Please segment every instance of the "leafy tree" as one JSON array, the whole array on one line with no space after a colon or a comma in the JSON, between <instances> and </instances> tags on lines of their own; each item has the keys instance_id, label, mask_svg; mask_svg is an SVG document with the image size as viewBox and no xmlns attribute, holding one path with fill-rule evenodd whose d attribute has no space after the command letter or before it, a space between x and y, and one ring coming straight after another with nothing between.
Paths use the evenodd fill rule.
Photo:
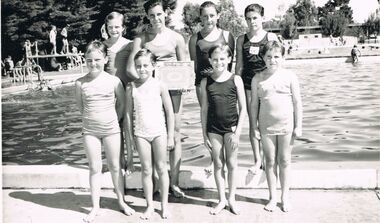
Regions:
<instances>
[{"instance_id":1,"label":"leafy tree","mask_svg":"<svg viewBox=\"0 0 380 223\"><path fill-rule=\"evenodd\" d=\"M218 26L221 28L230 32L236 37L237 37L245 33L247 28L245 24L245 23L244 19L237 14L233 3L232 0L220 0L219 4L220 16Z\"/></svg>"},{"instance_id":2,"label":"leafy tree","mask_svg":"<svg viewBox=\"0 0 380 223\"><path fill-rule=\"evenodd\" d=\"M182 21L184 24L184 32L190 35L196 33L201 30L200 19L199 11L200 5L198 4L193 4L189 2L187 3L186 3L183 9L182 18L183 16Z\"/></svg>"},{"instance_id":3,"label":"leafy tree","mask_svg":"<svg viewBox=\"0 0 380 223\"><path fill-rule=\"evenodd\" d=\"M79 0L59 0L32 0L28 1L16 0L10 0L6 1L2 1L2 55L12 55L16 60L20 59L24 55L23 50L23 45L26 39L33 41L38 39L40 52L45 49L48 42L48 34L51 25L56 25L58 29L58 33L67 23L71 25L69 32L69 40L74 40L77 44L81 45L85 44L88 38L87 37L92 35L88 32L91 26L92 21L89 17L96 12L86 6L86 2Z\"/></svg>"},{"instance_id":4,"label":"leafy tree","mask_svg":"<svg viewBox=\"0 0 380 223\"><path fill-rule=\"evenodd\" d=\"M367 36L368 37L372 35L379 35L380 33L380 14L377 15L374 13L373 12L363 24L363 30L364 32Z\"/></svg>"},{"instance_id":5,"label":"leafy tree","mask_svg":"<svg viewBox=\"0 0 380 223\"><path fill-rule=\"evenodd\" d=\"M280 22L281 34L285 39L294 39L297 34L297 24L296 26L297 21L293 13L288 11L288 12L284 17L282 21Z\"/></svg>"},{"instance_id":6,"label":"leafy tree","mask_svg":"<svg viewBox=\"0 0 380 223\"><path fill-rule=\"evenodd\" d=\"M296 21L295 25L300 26L308 26L317 25L318 23L318 11L312 0L297 0L296 4L292 5L289 9L288 12L293 14Z\"/></svg>"},{"instance_id":7,"label":"leafy tree","mask_svg":"<svg viewBox=\"0 0 380 223\"><path fill-rule=\"evenodd\" d=\"M327 35L331 35L335 37L342 36L348 24L352 22L353 20L352 14L352 10L348 4L350 0L330 0L322 7L318 7L318 13L320 20L320 24L322 27L323 34Z\"/></svg>"},{"instance_id":8,"label":"leafy tree","mask_svg":"<svg viewBox=\"0 0 380 223\"><path fill-rule=\"evenodd\" d=\"M327 35L331 35L334 37L336 37L343 36L343 35L348 24L348 19L344 16L343 12L335 12L335 13L327 15L325 19L324 17L321 22L322 30L323 34Z\"/></svg>"},{"instance_id":9,"label":"leafy tree","mask_svg":"<svg viewBox=\"0 0 380 223\"><path fill-rule=\"evenodd\" d=\"M318 7L318 17L319 17L321 21L324 18L328 18L326 17L330 14L332 14L339 12L341 16L342 14L347 20L348 18L348 22L351 23L353 22L353 18L352 16L353 12L350 6L348 5L350 0L330 0L322 7Z\"/></svg>"}]
</instances>

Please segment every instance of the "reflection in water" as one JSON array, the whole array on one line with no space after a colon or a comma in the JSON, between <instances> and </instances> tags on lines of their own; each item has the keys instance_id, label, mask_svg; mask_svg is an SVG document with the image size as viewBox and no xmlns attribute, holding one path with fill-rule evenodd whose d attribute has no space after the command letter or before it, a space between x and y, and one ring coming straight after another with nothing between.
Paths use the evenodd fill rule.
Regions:
<instances>
[{"instance_id":1,"label":"reflection in water","mask_svg":"<svg viewBox=\"0 0 380 223\"><path fill-rule=\"evenodd\" d=\"M365 60L354 66L349 63L296 62L298 64L286 66L295 71L300 80L303 101L304 115L304 126L303 136L294 143L293 162L310 161L380 161L380 90L380 79L377 74L380 63L367 62ZM26 94L3 97L2 102L2 134L3 164L87 164L82 146L81 135L81 118L75 103L73 86L64 86L53 91L39 92L30 92ZM183 128L183 165L207 165L210 159L208 152L203 145L199 109L194 92L184 95ZM245 166L252 162L253 158L248 136L248 118L245 124L239 150L239 157L240 165ZM134 161L138 163L138 157L136 152Z\"/></svg>"}]
</instances>

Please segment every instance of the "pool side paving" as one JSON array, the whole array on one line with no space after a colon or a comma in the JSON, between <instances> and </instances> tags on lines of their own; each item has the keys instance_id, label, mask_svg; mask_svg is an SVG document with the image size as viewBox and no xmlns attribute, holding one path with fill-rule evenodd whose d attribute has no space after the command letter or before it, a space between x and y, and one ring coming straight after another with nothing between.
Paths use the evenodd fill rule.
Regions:
<instances>
[{"instance_id":1,"label":"pool side paving","mask_svg":"<svg viewBox=\"0 0 380 223\"><path fill-rule=\"evenodd\" d=\"M292 210L287 213L281 212L280 203L274 212L267 212L263 208L268 201L268 191L261 189L238 189L236 198L241 211L241 215L234 215L227 209L222 210L218 215L210 215L209 210L217 204L217 191L212 189L204 190L185 190L186 196L181 199L169 197L169 209L171 213L171 218L163 221L160 216L160 207L159 198L155 197L154 202L155 212L149 221L138 218L145 209L146 203L141 190L128 190L125 199L131 207L138 211L132 216L127 216L120 212L117 203L116 196L112 190L102 190L101 197L101 209L99 214L93 222L98 223L110 222L115 223L157 222L190 223L243 223L247 222L262 223L351 223L355 222L376 223L380 222L380 202L374 190L291 190L291 196ZM3 203L3 215L2 219L4 223L83 223L83 219L89 212L91 208L90 192L86 190L72 189L47 189L23 190L7 189L2 191Z\"/></svg>"}]
</instances>

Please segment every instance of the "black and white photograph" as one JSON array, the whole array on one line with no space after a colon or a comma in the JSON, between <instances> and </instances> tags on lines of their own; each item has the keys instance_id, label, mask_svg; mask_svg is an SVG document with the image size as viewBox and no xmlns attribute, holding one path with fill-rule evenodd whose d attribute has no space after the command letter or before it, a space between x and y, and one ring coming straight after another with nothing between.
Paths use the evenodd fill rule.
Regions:
<instances>
[{"instance_id":1,"label":"black and white photograph","mask_svg":"<svg viewBox=\"0 0 380 223\"><path fill-rule=\"evenodd\" d=\"M2 0L1 5L1 167L0 223L123 223L127 222L224 223L376 223L380 220L380 0L90 0Z\"/></svg>"}]
</instances>

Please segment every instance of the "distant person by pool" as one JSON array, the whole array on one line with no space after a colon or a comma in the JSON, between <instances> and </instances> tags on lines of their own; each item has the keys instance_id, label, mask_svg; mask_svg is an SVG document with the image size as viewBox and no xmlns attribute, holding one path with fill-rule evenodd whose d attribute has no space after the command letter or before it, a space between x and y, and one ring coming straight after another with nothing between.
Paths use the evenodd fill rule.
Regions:
<instances>
[{"instance_id":1,"label":"distant person by pool","mask_svg":"<svg viewBox=\"0 0 380 223\"><path fill-rule=\"evenodd\" d=\"M361 53L360 51L357 47L357 45L354 45L351 51L352 64L353 63L357 62L359 61L358 56L359 58L359 53L361 57Z\"/></svg>"}]
</instances>

